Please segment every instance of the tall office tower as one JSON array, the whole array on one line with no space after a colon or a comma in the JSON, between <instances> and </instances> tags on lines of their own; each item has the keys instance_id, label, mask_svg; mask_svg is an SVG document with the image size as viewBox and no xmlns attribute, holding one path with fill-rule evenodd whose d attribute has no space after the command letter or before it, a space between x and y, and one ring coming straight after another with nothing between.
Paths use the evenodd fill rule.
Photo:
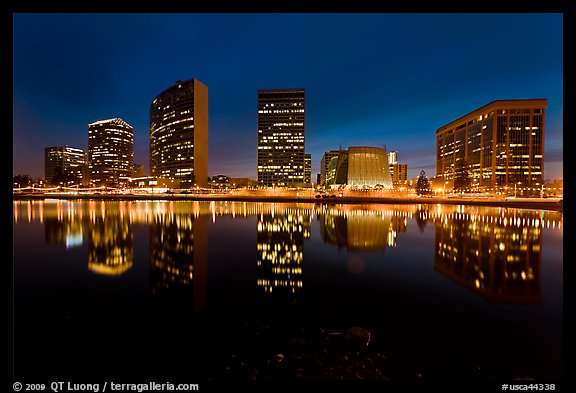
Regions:
<instances>
[{"instance_id":1,"label":"tall office tower","mask_svg":"<svg viewBox=\"0 0 576 393\"><path fill-rule=\"evenodd\" d=\"M54 184L55 178L68 179L75 184L87 184L88 178L87 154L84 150L66 145L64 146L45 147L45 181L50 184Z\"/></svg>"},{"instance_id":2,"label":"tall office tower","mask_svg":"<svg viewBox=\"0 0 576 393\"><path fill-rule=\"evenodd\" d=\"M132 177L134 165L134 155L133 151L134 137L133 127L120 118L111 118L113 119L101 120L88 124L88 156L89 174L90 182L99 185L118 185L127 183L129 178Z\"/></svg>"},{"instance_id":3,"label":"tall office tower","mask_svg":"<svg viewBox=\"0 0 576 393\"><path fill-rule=\"evenodd\" d=\"M304 170L305 124L305 91L302 87L298 89L258 90L258 125L257 148L257 162L258 184L262 186L290 186L303 184L305 180Z\"/></svg>"},{"instance_id":4,"label":"tall office tower","mask_svg":"<svg viewBox=\"0 0 576 393\"><path fill-rule=\"evenodd\" d=\"M326 179L328 168L330 164L331 159L335 157L338 157L340 150L332 150L328 152L325 152L321 160L320 169L320 182L321 186L326 184Z\"/></svg>"},{"instance_id":5,"label":"tall office tower","mask_svg":"<svg viewBox=\"0 0 576 393\"><path fill-rule=\"evenodd\" d=\"M436 130L436 176L444 180L445 186L449 186L460 176L465 173L478 186L489 189L520 186L525 187L537 187L543 183L545 121L546 99L522 99L520 100L496 100Z\"/></svg>"},{"instance_id":6,"label":"tall office tower","mask_svg":"<svg viewBox=\"0 0 576 393\"><path fill-rule=\"evenodd\" d=\"M312 178L312 163L311 154L305 154L304 157L304 183L309 184L311 184Z\"/></svg>"},{"instance_id":7,"label":"tall office tower","mask_svg":"<svg viewBox=\"0 0 576 393\"><path fill-rule=\"evenodd\" d=\"M153 101L150 107L150 172L152 176L180 180L181 188L188 188L196 186L203 187L208 187L208 88L195 78L185 81L178 81L172 86L160 93Z\"/></svg>"}]
</instances>

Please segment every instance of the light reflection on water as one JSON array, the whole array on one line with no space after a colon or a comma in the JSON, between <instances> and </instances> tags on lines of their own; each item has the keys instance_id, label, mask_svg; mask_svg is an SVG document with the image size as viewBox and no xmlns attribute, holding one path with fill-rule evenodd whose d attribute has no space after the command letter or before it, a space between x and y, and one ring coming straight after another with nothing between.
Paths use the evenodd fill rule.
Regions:
<instances>
[{"instance_id":1,"label":"light reflection on water","mask_svg":"<svg viewBox=\"0 0 576 393\"><path fill-rule=\"evenodd\" d=\"M343 325L361 321L374 329L374 334L399 334L413 327L413 319L402 321L408 307L428 314L430 308L441 307L451 317L441 322L449 325L455 313L482 313L487 328L515 318L532 337L535 355L544 349L556 333L561 343L562 265L562 213L548 211L455 205L344 205L237 202L139 201L47 201L14 201L14 257L16 276L16 295L21 296L23 307L29 307L38 298L49 297L78 285L72 296L95 292L109 293L119 301L129 296L144 302L156 299L186 300L192 315L201 315L206 309L217 310L222 315L233 312L247 313L269 302L278 310L289 313L292 307L299 307L300 316L316 323ZM540 371L547 376L560 374L561 355L553 344L545 357L551 359L550 370ZM394 318L394 326L386 326L373 314L387 309ZM103 288L97 277L118 277ZM30 256L35 252L42 253L42 261ZM43 233L43 239L33 235L39 228ZM531 329L524 325L527 321L535 324ZM498 304L513 308L499 309ZM416 345L411 352L420 353Z\"/></svg>"}]
</instances>

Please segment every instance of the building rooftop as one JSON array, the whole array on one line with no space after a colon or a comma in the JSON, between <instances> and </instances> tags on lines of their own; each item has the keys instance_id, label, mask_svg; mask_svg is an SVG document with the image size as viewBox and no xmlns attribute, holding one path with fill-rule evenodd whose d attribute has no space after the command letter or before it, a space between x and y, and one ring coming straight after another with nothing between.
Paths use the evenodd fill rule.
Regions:
<instances>
[{"instance_id":1,"label":"building rooftop","mask_svg":"<svg viewBox=\"0 0 576 393\"><path fill-rule=\"evenodd\" d=\"M490 109L501 108L505 108L503 107L513 105L516 107L532 107L536 105L542 106L547 106L548 100L544 98L535 98L533 99L511 99L495 100L462 116L457 119L452 121L437 129L437 132L442 131L452 125L456 125L462 122L466 118L471 117L482 114Z\"/></svg>"}]
</instances>

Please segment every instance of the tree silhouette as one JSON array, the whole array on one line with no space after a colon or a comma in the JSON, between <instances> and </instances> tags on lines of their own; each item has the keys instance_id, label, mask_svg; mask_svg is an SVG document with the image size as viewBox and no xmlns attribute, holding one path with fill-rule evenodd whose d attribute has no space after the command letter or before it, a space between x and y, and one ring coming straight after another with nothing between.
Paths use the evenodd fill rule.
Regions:
<instances>
[{"instance_id":1,"label":"tree silhouette","mask_svg":"<svg viewBox=\"0 0 576 393\"><path fill-rule=\"evenodd\" d=\"M24 187L29 186L32 182L32 180L30 176L25 174L26 175L20 175L20 174L13 177L13 183L18 184L19 187Z\"/></svg>"},{"instance_id":2,"label":"tree silhouette","mask_svg":"<svg viewBox=\"0 0 576 393\"><path fill-rule=\"evenodd\" d=\"M421 170L420 175L417 180L417 183L415 188L416 190L417 195L426 195L431 193L431 190L430 183L426 175L424 170Z\"/></svg>"}]
</instances>

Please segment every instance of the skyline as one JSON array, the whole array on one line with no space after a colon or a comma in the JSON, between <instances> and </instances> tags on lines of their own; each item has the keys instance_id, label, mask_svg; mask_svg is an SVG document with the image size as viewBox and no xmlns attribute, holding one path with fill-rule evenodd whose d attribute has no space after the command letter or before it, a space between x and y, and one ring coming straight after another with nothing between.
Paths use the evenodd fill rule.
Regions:
<instances>
[{"instance_id":1,"label":"skyline","mask_svg":"<svg viewBox=\"0 0 576 393\"><path fill-rule=\"evenodd\" d=\"M398 151L398 163L408 164L408 179L416 177L422 168L430 178L435 175L435 130L495 100L547 98L544 179L562 179L563 115L562 14L13 14L13 173L44 177L44 147L67 145L88 150L88 123L118 116L134 127L134 159L149 175L149 107L155 96L179 80L197 79L208 87L209 132L208 174L257 179L257 92L261 89L305 88L306 92L305 152L312 154L312 181L316 179L323 153L334 149L361 146L386 147L388 151Z\"/></svg>"}]
</instances>

